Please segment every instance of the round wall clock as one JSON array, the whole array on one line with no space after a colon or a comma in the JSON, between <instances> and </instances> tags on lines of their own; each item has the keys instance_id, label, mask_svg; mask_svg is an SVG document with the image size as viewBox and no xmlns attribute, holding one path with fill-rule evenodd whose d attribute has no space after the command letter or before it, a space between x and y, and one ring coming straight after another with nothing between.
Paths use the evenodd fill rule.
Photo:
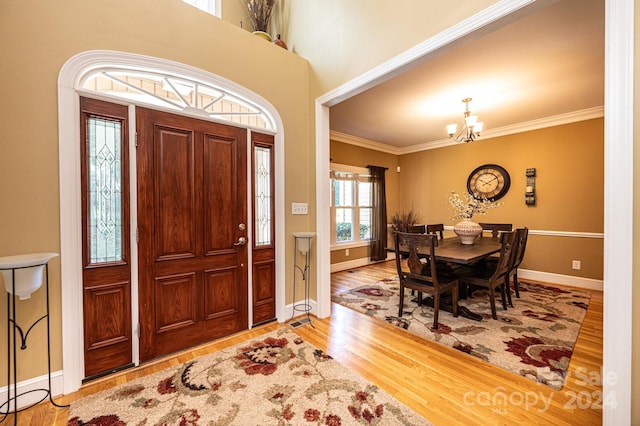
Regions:
<instances>
[{"instance_id":1,"label":"round wall clock","mask_svg":"<svg viewBox=\"0 0 640 426\"><path fill-rule=\"evenodd\" d=\"M506 169L496 164L485 164L474 169L469 176L467 182L467 190L476 198L485 198L492 201L500 199L508 192L510 185L510 177Z\"/></svg>"}]
</instances>

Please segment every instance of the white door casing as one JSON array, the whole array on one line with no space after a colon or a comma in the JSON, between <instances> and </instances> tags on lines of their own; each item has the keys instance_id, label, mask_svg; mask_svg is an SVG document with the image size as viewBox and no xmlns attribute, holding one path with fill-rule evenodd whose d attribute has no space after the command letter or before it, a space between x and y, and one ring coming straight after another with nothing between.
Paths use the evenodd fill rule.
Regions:
<instances>
[{"instance_id":1,"label":"white door casing","mask_svg":"<svg viewBox=\"0 0 640 426\"><path fill-rule=\"evenodd\" d=\"M86 91L79 87L83 76L96 68L108 66L145 70L155 70L165 73L188 77L233 93L259 107L274 122L275 152L276 241L284 241L284 130L282 121L277 111L267 100L238 84L206 71L168 60L123 52L97 50L79 53L68 60L61 69L58 80L60 219L61 286L62 296L62 345L64 378L63 393L67 394L80 388L84 375L83 340L82 250L80 172L79 94L130 105L131 124L135 127L135 106L126 100L103 97L98 93ZM131 193L132 285L132 308L134 339L133 360L138 361L136 332L137 318L137 250L135 244L136 215L135 150L131 152ZM276 249L276 317L279 322L285 322L284 244L279 244ZM201 114L187 112L181 113L203 119ZM130 134L135 134L134 127Z\"/></svg>"}]
</instances>

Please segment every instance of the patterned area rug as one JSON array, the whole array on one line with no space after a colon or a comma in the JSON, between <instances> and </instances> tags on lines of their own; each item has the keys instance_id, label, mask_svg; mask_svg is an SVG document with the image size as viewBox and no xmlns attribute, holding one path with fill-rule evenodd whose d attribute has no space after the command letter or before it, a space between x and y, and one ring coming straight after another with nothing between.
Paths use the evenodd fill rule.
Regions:
<instances>
[{"instance_id":1,"label":"patterned area rug","mask_svg":"<svg viewBox=\"0 0 640 426\"><path fill-rule=\"evenodd\" d=\"M398 317L398 304L399 282L396 276L370 285L364 285L332 297L334 302L395 325L422 337L427 338L469 354L502 368L557 389L563 388L571 355L590 300L590 293L582 291L561 289L556 287L520 282L520 299L513 297L514 307L504 311L498 294L496 301L498 320L492 320L488 294L485 290L478 290L469 299L460 301L460 305L482 316L481 322L460 317L455 318L448 312L440 312L438 330L433 330L433 311L431 307L417 305L410 290L405 290L403 317Z\"/></svg>"},{"instance_id":2,"label":"patterned area rug","mask_svg":"<svg viewBox=\"0 0 640 426\"><path fill-rule=\"evenodd\" d=\"M224 350L201 357L180 366L164 370L82 399L72 404L68 425L270 425L429 425L430 423L383 391L341 365L329 356L305 342L295 333L283 328Z\"/></svg>"}]
</instances>

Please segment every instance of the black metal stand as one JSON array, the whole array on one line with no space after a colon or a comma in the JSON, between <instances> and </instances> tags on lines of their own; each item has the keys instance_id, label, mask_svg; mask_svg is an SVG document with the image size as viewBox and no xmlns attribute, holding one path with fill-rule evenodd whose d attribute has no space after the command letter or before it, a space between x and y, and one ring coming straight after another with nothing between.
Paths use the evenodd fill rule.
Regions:
<instances>
[{"instance_id":1,"label":"black metal stand","mask_svg":"<svg viewBox=\"0 0 640 426\"><path fill-rule=\"evenodd\" d=\"M290 324L295 327L305 323L309 323L314 328L309 314L311 310L310 298L309 294L310 290L309 276L310 268L310 244L311 236L308 237L294 236L294 271L293 294L292 320L298 311L306 314L306 318ZM298 253L298 243L301 238L307 239L307 245L309 248L304 254L305 258L305 262L303 266L297 265ZM296 303L297 271L301 273L304 284L304 302L300 303Z\"/></svg>"},{"instance_id":2,"label":"black metal stand","mask_svg":"<svg viewBox=\"0 0 640 426\"><path fill-rule=\"evenodd\" d=\"M7 400L0 407L1 423L12 413L14 414L14 425L18 424L17 420L18 416L17 413L32 407L48 398L53 405L60 408L68 407L70 405L59 405L53 399L51 392L51 368L49 302L49 285L48 262L41 264L18 268L11 268L12 272L12 294L7 293L7 370L8 374L7 389ZM46 318L47 328L47 352L48 374L48 389L34 389L17 394L17 334L20 333L20 349L24 351L27 347L27 339L29 334L35 325ZM16 270L41 266L45 265L46 309L46 314L41 317L37 320L28 328L26 334L16 321ZM27 406L18 409L18 397L34 392L45 392L42 398L35 402ZM11 371L13 371L13 383L11 380ZM11 406L13 401L13 411L10 410ZM13 336L10 334L13 329ZM12 384L13 386L13 397L12 394ZM13 370L11 365L13 360Z\"/></svg>"}]
</instances>

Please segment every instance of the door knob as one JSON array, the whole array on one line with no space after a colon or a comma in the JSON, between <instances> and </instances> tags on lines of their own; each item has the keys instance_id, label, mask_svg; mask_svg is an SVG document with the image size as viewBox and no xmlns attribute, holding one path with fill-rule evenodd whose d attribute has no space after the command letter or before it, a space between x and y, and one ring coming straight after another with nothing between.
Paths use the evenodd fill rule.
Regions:
<instances>
[{"instance_id":1,"label":"door knob","mask_svg":"<svg viewBox=\"0 0 640 426\"><path fill-rule=\"evenodd\" d=\"M243 246L247 243L247 239L244 237L239 237L238 241L232 245L236 246Z\"/></svg>"}]
</instances>

